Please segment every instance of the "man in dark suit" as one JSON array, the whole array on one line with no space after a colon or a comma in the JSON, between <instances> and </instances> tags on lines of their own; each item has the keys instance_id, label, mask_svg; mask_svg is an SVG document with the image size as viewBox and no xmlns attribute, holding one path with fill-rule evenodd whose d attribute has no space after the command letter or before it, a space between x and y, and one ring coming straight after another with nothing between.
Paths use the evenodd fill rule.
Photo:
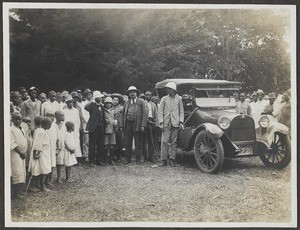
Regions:
<instances>
[{"instance_id":1,"label":"man in dark suit","mask_svg":"<svg viewBox=\"0 0 300 230\"><path fill-rule=\"evenodd\" d=\"M92 100L86 104L84 108L89 112L90 116L86 126L86 130L89 131L89 157L88 155L90 166L93 167L95 166L95 163L102 166L107 165L105 164L104 143L105 124L104 111L104 107L101 102L103 96L100 91L95 91L93 94L93 100ZM97 153L95 157L95 148L97 149Z\"/></svg>"},{"instance_id":2,"label":"man in dark suit","mask_svg":"<svg viewBox=\"0 0 300 230\"><path fill-rule=\"evenodd\" d=\"M145 106L145 102L141 99L136 96L140 93L135 86L130 86L126 93L129 97L129 99L124 105L122 117L123 121L123 125L125 140L125 160L124 165L131 163L132 145L133 137L135 141L136 163L139 165L141 161L141 132L144 131L147 124L147 115Z\"/></svg>"}]
</instances>

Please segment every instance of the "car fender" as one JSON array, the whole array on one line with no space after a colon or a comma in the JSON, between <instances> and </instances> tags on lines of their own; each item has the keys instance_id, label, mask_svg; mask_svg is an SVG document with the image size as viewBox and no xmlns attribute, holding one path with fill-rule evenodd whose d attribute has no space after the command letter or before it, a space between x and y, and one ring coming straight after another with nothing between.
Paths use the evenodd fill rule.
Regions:
<instances>
[{"instance_id":1,"label":"car fender","mask_svg":"<svg viewBox=\"0 0 300 230\"><path fill-rule=\"evenodd\" d=\"M213 137L218 138L220 138L224 133L222 129L218 126L214 124L210 123L204 123L197 127L197 129L201 129L202 127L207 131L213 135Z\"/></svg>"},{"instance_id":2,"label":"car fender","mask_svg":"<svg viewBox=\"0 0 300 230\"><path fill-rule=\"evenodd\" d=\"M270 124L267 130L268 134L269 134L268 137L268 146L270 146L273 140L273 137L275 132L280 133L284 135L288 135L289 133L289 128L283 124L282 124L278 122L270 122Z\"/></svg>"},{"instance_id":3,"label":"car fender","mask_svg":"<svg viewBox=\"0 0 300 230\"><path fill-rule=\"evenodd\" d=\"M194 131L192 136L187 147L186 146L185 150L191 150L194 146L194 142L198 133L204 130L208 131L212 136L216 138L220 138L224 133L222 129L218 126L210 123L204 123L200 125L199 125Z\"/></svg>"}]
</instances>

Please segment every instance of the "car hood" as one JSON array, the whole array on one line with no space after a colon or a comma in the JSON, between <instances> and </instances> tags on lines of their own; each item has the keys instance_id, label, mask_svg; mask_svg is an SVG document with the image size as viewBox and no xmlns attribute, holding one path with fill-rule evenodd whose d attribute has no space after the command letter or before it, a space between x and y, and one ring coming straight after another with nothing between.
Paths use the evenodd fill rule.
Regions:
<instances>
[{"instance_id":1,"label":"car hood","mask_svg":"<svg viewBox=\"0 0 300 230\"><path fill-rule=\"evenodd\" d=\"M236 109L231 109L227 110L208 110L204 112L206 112L208 117L208 121L213 123L217 123L219 118L222 117L227 117L230 121L234 118L240 115L241 114L236 113L235 110Z\"/></svg>"}]
</instances>

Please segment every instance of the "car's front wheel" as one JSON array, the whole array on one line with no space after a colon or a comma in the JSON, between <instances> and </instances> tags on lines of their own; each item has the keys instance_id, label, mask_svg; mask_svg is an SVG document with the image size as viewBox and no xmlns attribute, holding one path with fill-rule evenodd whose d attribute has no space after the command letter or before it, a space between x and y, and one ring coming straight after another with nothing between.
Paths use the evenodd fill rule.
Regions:
<instances>
[{"instance_id":1,"label":"car's front wheel","mask_svg":"<svg viewBox=\"0 0 300 230\"><path fill-rule=\"evenodd\" d=\"M221 138L216 138L211 135L208 131L204 130L200 131L195 140L194 147L194 154L196 162L201 171L208 173L216 173L221 170L222 167L224 162L224 150L223 145L220 139Z\"/></svg>"},{"instance_id":2,"label":"car's front wheel","mask_svg":"<svg viewBox=\"0 0 300 230\"><path fill-rule=\"evenodd\" d=\"M259 155L263 163L268 167L272 167L281 169L286 167L290 162L291 158L291 152L290 139L288 135L285 135L281 133L275 132L274 135L273 140L269 149L264 149L266 150L260 153L259 154Z\"/></svg>"}]
</instances>

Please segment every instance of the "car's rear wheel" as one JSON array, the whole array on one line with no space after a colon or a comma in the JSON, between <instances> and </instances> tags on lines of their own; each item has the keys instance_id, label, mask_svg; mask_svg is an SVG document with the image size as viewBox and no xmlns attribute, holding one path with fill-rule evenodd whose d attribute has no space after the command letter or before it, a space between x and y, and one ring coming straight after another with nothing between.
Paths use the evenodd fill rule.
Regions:
<instances>
[{"instance_id":1,"label":"car's rear wheel","mask_svg":"<svg viewBox=\"0 0 300 230\"><path fill-rule=\"evenodd\" d=\"M210 133L205 130L202 130L197 136L195 140L194 149L194 154L196 162L201 171L208 173L216 173L221 170L222 167L224 162L224 150L223 145L220 139L221 138L216 138L211 135Z\"/></svg>"},{"instance_id":2,"label":"car's rear wheel","mask_svg":"<svg viewBox=\"0 0 300 230\"><path fill-rule=\"evenodd\" d=\"M290 163L291 157L291 152L290 139L288 135L285 135L281 133L275 132L274 135L273 140L270 146L270 149L266 149L266 151L259 153L259 155L263 163L268 167L272 167L280 169L284 168Z\"/></svg>"}]
</instances>

